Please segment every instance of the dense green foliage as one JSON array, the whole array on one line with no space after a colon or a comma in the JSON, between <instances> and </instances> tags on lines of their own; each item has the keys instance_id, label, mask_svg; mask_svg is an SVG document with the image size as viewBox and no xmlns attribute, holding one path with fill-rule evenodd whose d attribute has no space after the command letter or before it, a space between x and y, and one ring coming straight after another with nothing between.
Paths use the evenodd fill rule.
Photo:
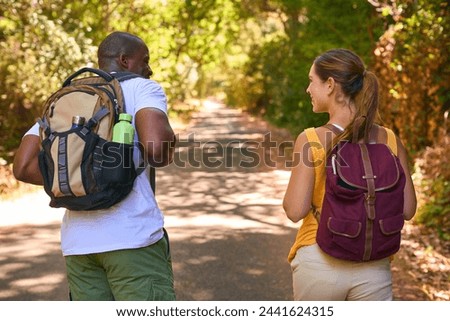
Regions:
<instances>
[{"instance_id":1,"label":"dense green foliage","mask_svg":"<svg viewBox=\"0 0 450 321\"><path fill-rule=\"evenodd\" d=\"M67 75L83 65L95 65L95 50L101 39L110 32L118 29L137 33L150 45L151 63L155 73L154 78L163 84L172 104L190 97L202 97L224 91L229 102L264 116L270 121L296 134L306 127L318 124L325 116L311 113L309 97L305 92L308 70L314 58L325 50L336 47L344 47L352 49L362 56L368 67L375 69L380 78L383 89L383 117L388 125L392 125L414 151L419 151L431 143L443 121L443 113L448 106L448 18L444 13L449 9L443 0L404 0L389 1L337 0L203 0L168 0L142 1L132 0L84 1L54 0L25 1L0 0L0 51L2 55L0 81L1 134L5 138L2 153L7 152L17 144L18 138L40 112L40 106L47 95L56 88ZM425 120L420 126L411 126L416 118Z\"/></svg>"},{"instance_id":2,"label":"dense green foliage","mask_svg":"<svg viewBox=\"0 0 450 321\"><path fill-rule=\"evenodd\" d=\"M151 52L150 63L155 73L154 79L162 83L168 95L172 112L178 113L177 103L191 97L199 98L220 94L231 104L261 115L274 124L289 129L294 136L307 127L322 123L325 116L312 114L310 100L305 91L308 84L308 71L314 58L327 49L341 47L352 49L361 56L369 68L379 76L381 85L381 113L386 125L394 128L412 155L421 157L420 173L425 179L418 185L424 185L427 203L422 215L427 222L443 223L435 213L443 213L448 206L449 174L442 156L437 163L423 151L428 146L433 150L439 150L438 136L449 137L444 115L450 105L449 76L449 28L448 1L442 0L154 0L32 0L0 0L0 130L1 138L0 157L10 160L24 132L41 112L42 103L50 93L56 89L68 75L84 65L96 66L96 49L100 41L111 31L122 30L136 33L148 43ZM440 167L440 178L430 175L430 168Z\"/></svg>"},{"instance_id":3,"label":"dense green foliage","mask_svg":"<svg viewBox=\"0 0 450 321\"><path fill-rule=\"evenodd\" d=\"M246 20L248 28L244 29L241 36L252 41L247 62L234 75L236 79L232 78L228 93L232 102L263 114L270 121L280 126L289 128L294 135L305 128L323 122L324 116L312 114L309 96L304 92L308 85L308 71L315 57L324 51L333 48L344 47L358 52L368 64L372 61L377 38L383 33L381 20L377 18L374 8L367 1L329 0L318 1L310 0L297 1L287 0L247 2L246 9L252 13ZM248 33L257 35L250 37Z\"/></svg>"},{"instance_id":4,"label":"dense green foliage","mask_svg":"<svg viewBox=\"0 0 450 321\"><path fill-rule=\"evenodd\" d=\"M130 0L92 0L75 1L65 0L0 0L0 53L2 57L0 64L0 125L0 134L3 138L3 143L0 149L0 156L8 158L24 132L41 112L40 107L47 96L58 87L69 74L86 65L96 66L96 49L100 41L111 31L122 30L137 34L149 44L151 55L151 64L155 74L154 78L163 84L172 103L183 100L187 97L203 95L205 86L205 82L211 80L226 48L239 30L235 25L239 19L235 2L227 0L184 1L172 0L140 1Z\"/></svg>"}]
</instances>

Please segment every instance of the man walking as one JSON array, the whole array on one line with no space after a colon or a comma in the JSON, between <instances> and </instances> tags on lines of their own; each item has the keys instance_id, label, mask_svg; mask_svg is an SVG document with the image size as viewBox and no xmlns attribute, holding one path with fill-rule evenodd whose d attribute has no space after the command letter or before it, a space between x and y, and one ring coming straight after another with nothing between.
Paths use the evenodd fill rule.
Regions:
<instances>
[{"instance_id":1,"label":"man walking","mask_svg":"<svg viewBox=\"0 0 450 321\"><path fill-rule=\"evenodd\" d=\"M67 210L64 216L61 228L61 247L66 262L67 274L72 300L175 300L172 268L168 238L163 226L163 215L156 202L147 171L143 171L135 180L132 191L123 201L107 209L86 212ZM113 32L104 39L98 48L98 60L99 68L109 73L126 71L134 73L140 76L121 82L127 114L132 114L136 131L135 141L141 147L134 149L134 159L144 158L150 166L159 167L166 166L172 161L175 144L175 136L167 118L167 99L162 87L155 81L148 79L153 73L149 65L149 50L143 40L136 36L125 32ZM15 157L14 164L14 174L18 180L42 186L43 181L38 164L38 155L40 148L39 125L35 124L24 136Z\"/></svg>"}]
</instances>

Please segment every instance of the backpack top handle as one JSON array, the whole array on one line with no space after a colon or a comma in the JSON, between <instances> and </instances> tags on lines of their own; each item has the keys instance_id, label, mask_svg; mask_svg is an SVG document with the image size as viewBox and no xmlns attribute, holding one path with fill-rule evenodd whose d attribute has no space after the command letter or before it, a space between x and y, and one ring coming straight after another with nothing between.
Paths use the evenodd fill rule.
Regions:
<instances>
[{"instance_id":1,"label":"backpack top handle","mask_svg":"<svg viewBox=\"0 0 450 321\"><path fill-rule=\"evenodd\" d=\"M99 76L103 78L107 81L109 82L113 80L115 78L108 73L102 70L93 68L85 67L81 69L74 73L65 80L63 84L63 88L70 85L72 80L79 76L81 74L88 72L90 72Z\"/></svg>"}]
</instances>

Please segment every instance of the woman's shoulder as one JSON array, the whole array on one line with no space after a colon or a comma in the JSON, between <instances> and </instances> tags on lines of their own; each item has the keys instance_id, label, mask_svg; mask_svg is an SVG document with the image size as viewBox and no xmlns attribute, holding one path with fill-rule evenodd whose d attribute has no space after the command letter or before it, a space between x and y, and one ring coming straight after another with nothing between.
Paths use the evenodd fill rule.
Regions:
<instances>
[{"instance_id":1,"label":"woman's shoulder","mask_svg":"<svg viewBox=\"0 0 450 321\"><path fill-rule=\"evenodd\" d=\"M322 145L322 146L326 147L332 144L333 140L337 135L338 131L331 129L329 125L327 124L317 127L315 127L314 130L316 134Z\"/></svg>"},{"instance_id":2,"label":"woman's shoulder","mask_svg":"<svg viewBox=\"0 0 450 321\"><path fill-rule=\"evenodd\" d=\"M315 128L311 127L305 129L299 133L295 141L294 150L297 152L303 152L307 149L309 151L311 146L313 145L317 147L319 143L319 147L321 144L321 142L315 130Z\"/></svg>"},{"instance_id":3,"label":"woman's shoulder","mask_svg":"<svg viewBox=\"0 0 450 321\"><path fill-rule=\"evenodd\" d=\"M297 140L300 141L314 142L320 142L320 138L318 135L317 128L315 127L310 127L305 129L298 135Z\"/></svg>"}]
</instances>

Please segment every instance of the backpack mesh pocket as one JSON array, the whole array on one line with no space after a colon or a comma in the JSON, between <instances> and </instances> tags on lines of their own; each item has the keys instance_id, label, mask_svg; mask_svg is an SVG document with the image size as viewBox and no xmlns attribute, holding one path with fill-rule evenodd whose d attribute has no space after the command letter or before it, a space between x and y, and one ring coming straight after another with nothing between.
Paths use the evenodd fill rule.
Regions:
<instances>
[{"instance_id":1,"label":"backpack mesh pocket","mask_svg":"<svg viewBox=\"0 0 450 321\"><path fill-rule=\"evenodd\" d=\"M89 210L107 208L126 197L133 187L134 180L137 176L133 160L133 145L121 144L104 140L90 130L72 130L50 137L42 142L43 147L39 157L40 166L48 174L44 179L44 187L51 198L51 207L65 207L72 210Z\"/></svg>"}]
</instances>

